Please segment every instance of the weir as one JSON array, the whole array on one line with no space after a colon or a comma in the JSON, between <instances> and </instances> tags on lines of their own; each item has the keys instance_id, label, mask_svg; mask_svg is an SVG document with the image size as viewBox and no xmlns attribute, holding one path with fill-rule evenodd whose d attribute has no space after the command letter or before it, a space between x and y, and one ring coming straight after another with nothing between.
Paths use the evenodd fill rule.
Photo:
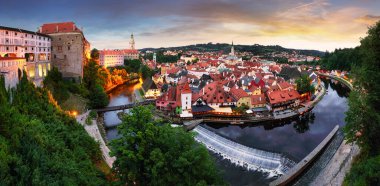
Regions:
<instances>
[{"instance_id":1,"label":"weir","mask_svg":"<svg viewBox=\"0 0 380 186\"><path fill-rule=\"evenodd\" d=\"M210 150L220 155L225 159L229 160L236 165L243 167L249 170L261 171L262 172L269 173L269 177L277 176L281 175L285 173L297 163L287 158L283 155L278 153L269 152L261 150L248 147L232 141L221 136L201 126L198 126L193 129L197 134L195 137L195 140L203 144Z\"/></svg>"}]
</instances>

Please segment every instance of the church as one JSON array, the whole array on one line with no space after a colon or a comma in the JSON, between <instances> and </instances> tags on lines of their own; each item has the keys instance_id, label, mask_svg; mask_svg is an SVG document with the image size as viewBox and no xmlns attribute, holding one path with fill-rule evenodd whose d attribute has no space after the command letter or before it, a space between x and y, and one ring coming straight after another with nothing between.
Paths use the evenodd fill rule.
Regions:
<instances>
[{"instance_id":1,"label":"church","mask_svg":"<svg viewBox=\"0 0 380 186\"><path fill-rule=\"evenodd\" d=\"M139 58L139 54L138 50L135 49L135 42L134 37L132 32L131 37L129 43L129 49L120 49L110 50L106 49L99 51L99 55L100 65L107 67L121 66L124 65L124 60L138 59Z\"/></svg>"},{"instance_id":2,"label":"church","mask_svg":"<svg viewBox=\"0 0 380 186\"><path fill-rule=\"evenodd\" d=\"M240 63L242 62L242 58L237 57L235 54L234 45L232 41L231 50L231 51L227 57L220 59L223 61L227 64L230 65L237 65L235 64Z\"/></svg>"}]
</instances>

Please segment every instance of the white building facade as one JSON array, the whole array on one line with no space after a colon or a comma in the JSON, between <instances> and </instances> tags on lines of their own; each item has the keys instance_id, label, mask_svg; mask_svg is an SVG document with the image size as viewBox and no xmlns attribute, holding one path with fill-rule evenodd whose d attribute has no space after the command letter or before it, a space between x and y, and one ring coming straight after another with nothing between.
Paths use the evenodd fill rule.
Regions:
<instances>
[{"instance_id":1,"label":"white building facade","mask_svg":"<svg viewBox=\"0 0 380 186\"><path fill-rule=\"evenodd\" d=\"M43 79L47 74L50 69L51 47L51 38L47 35L39 33L16 28L13 28L0 26L0 58L2 63L0 67L2 74L14 74L20 72L14 72L12 70L21 71L25 70L30 80L31 80L38 86L40 86ZM13 86L14 84L12 79L12 83L8 83Z\"/></svg>"}]
</instances>

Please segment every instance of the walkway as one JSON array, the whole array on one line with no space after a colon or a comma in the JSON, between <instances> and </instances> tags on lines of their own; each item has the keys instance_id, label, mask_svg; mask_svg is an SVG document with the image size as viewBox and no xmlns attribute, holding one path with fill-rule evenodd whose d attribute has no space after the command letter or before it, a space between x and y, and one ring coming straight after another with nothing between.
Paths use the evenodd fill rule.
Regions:
<instances>
[{"instance_id":1,"label":"walkway","mask_svg":"<svg viewBox=\"0 0 380 186\"><path fill-rule=\"evenodd\" d=\"M254 170L269 173L269 177L281 175L288 171L292 167L295 165L295 162L278 153L269 152L248 147L232 141L221 136L201 126L198 126L193 129L197 134L195 137L195 140L203 144L210 150L220 155L225 159L229 159L233 163L239 166L247 168L249 170Z\"/></svg>"},{"instance_id":2,"label":"walkway","mask_svg":"<svg viewBox=\"0 0 380 186\"><path fill-rule=\"evenodd\" d=\"M92 137L99 143L103 158L109 167L112 168L112 166L116 158L109 155L110 151L110 150L106 144L105 143L99 131L98 127L96 123L96 120L92 120L92 124L90 125L85 124L85 121L90 111L87 111L86 113L77 116L76 119L85 129L90 136Z\"/></svg>"}]
</instances>

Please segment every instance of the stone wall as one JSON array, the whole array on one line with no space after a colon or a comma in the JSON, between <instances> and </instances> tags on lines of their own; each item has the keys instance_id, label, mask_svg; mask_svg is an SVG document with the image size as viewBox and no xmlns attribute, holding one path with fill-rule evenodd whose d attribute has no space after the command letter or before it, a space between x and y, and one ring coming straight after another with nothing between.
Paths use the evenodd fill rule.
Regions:
<instances>
[{"instance_id":1,"label":"stone wall","mask_svg":"<svg viewBox=\"0 0 380 186\"><path fill-rule=\"evenodd\" d=\"M53 66L57 67L60 72L62 73L63 77L70 78L74 78L78 80L83 77L83 67L87 60L87 56L86 55L89 51L89 44L84 37L82 33L78 32L71 32L67 33L57 33L49 34L52 38L51 47L52 45L52 56L51 60Z\"/></svg>"}]
</instances>

